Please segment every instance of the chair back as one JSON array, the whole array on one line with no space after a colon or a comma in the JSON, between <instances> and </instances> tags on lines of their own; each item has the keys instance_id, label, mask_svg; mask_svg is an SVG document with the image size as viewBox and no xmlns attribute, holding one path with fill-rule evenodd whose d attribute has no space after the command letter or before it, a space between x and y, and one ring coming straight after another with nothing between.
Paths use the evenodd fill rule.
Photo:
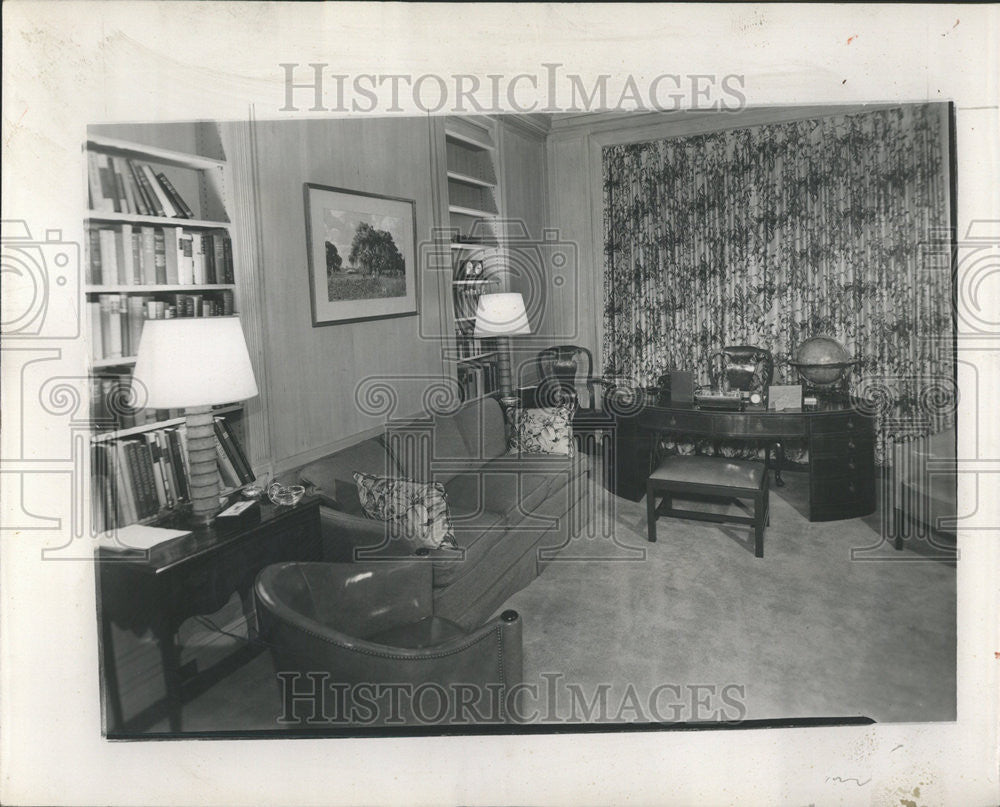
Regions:
<instances>
[{"instance_id":1,"label":"chair back","mask_svg":"<svg viewBox=\"0 0 1000 807\"><path fill-rule=\"evenodd\" d=\"M560 395L564 400L575 401L580 408L589 409L596 408L591 386L587 383L592 381L593 363L591 352L585 347L573 345L561 345L546 348L538 354L537 362L539 377L539 396L544 405L552 405L559 402Z\"/></svg>"},{"instance_id":2,"label":"chair back","mask_svg":"<svg viewBox=\"0 0 1000 807\"><path fill-rule=\"evenodd\" d=\"M769 350L754 346L727 346L712 355L709 361L713 387L726 391L758 392L764 395L773 379L773 357Z\"/></svg>"}]
</instances>

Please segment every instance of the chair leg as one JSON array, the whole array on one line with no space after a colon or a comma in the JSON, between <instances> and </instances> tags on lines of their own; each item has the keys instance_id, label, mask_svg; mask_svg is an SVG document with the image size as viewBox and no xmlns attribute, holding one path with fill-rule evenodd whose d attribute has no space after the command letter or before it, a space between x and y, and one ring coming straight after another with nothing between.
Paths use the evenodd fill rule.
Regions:
<instances>
[{"instance_id":1,"label":"chair leg","mask_svg":"<svg viewBox=\"0 0 1000 807\"><path fill-rule=\"evenodd\" d=\"M763 558L763 543L765 522L769 518L768 507L768 497L767 490L763 490L754 497L754 505L755 509L754 518L754 552L756 558Z\"/></svg>"},{"instance_id":2,"label":"chair leg","mask_svg":"<svg viewBox=\"0 0 1000 807\"><path fill-rule=\"evenodd\" d=\"M655 502L655 489L651 486L647 486L647 516L648 542L656 542L656 528L657 510Z\"/></svg>"}]
</instances>

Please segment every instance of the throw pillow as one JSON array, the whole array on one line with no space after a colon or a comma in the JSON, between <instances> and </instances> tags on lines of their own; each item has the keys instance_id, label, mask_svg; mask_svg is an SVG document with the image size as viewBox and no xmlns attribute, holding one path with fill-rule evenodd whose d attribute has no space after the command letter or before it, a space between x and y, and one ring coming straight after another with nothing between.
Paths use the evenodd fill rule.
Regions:
<instances>
[{"instance_id":1,"label":"throw pillow","mask_svg":"<svg viewBox=\"0 0 1000 807\"><path fill-rule=\"evenodd\" d=\"M571 428L572 412L567 406L549 407L551 408L519 409L515 411L515 427L510 448L523 454L551 454L573 456L575 452Z\"/></svg>"},{"instance_id":2,"label":"throw pillow","mask_svg":"<svg viewBox=\"0 0 1000 807\"><path fill-rule=\"evenodd\" d=\"M354 475L362 508L369 517L390 523L393 527L393 532L410 538L418 545L433 549L444 547L457 548L444 487L439 483L421 483L406 479L382 477L356 471Z\"/></svg>"}]
</instances>

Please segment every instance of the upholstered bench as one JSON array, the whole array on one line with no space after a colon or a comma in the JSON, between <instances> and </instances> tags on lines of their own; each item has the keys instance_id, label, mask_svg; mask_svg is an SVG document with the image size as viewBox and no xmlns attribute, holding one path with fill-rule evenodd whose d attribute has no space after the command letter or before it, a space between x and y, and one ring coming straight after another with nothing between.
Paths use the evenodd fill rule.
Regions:
<instances>
[{"instance_id":1,"label":"upholstered bench","mask_svg":"<svg viewBox=\"0 0 1000 807\"><path fill-rule=\"evenodd\" d=\"M715 522L749 523L754 529L755 557L763 557L763 543L764 527L769 521L769 493L768 476L765 466L758 462L708 456L677 455L664 458L647 480L647 501L648 541L656 542L656 522L659 515ZM672 507L672 500L675 495L685 496L691 494L725 498L750 499L753 503L753 516L743 516L692 510L679 510ZM658 495L662 498L660 504L655 503Z\"/></svg>"}]
</instances>

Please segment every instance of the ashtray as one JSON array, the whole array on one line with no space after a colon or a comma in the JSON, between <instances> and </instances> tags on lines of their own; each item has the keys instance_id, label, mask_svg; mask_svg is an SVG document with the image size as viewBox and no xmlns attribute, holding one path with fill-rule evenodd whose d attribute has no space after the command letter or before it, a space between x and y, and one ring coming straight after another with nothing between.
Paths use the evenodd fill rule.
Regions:
<instances>
[{"instance_id":1,"label":"ashtray","mask_svg":"<svg viewBox=\"0 0 1000 807\"><path fill-rule=\"evenodd\" d=\"M281 506L293 506L299 503L303 497L306 489L300 485L283 485L279 483L273 483L268 489L268 498L273 504Z\"/></svg>"},{"instance_id":2,"label":"ashtray","mask_svg":"<svg viewBox=\"0 0 1000 807\"><path fill-rule=\"evenodd\" d=\"M248 485L242 489L241 494L245 499L258 500L264 495L264 488L259 485Z\"/></svg>"}]
</instances>

